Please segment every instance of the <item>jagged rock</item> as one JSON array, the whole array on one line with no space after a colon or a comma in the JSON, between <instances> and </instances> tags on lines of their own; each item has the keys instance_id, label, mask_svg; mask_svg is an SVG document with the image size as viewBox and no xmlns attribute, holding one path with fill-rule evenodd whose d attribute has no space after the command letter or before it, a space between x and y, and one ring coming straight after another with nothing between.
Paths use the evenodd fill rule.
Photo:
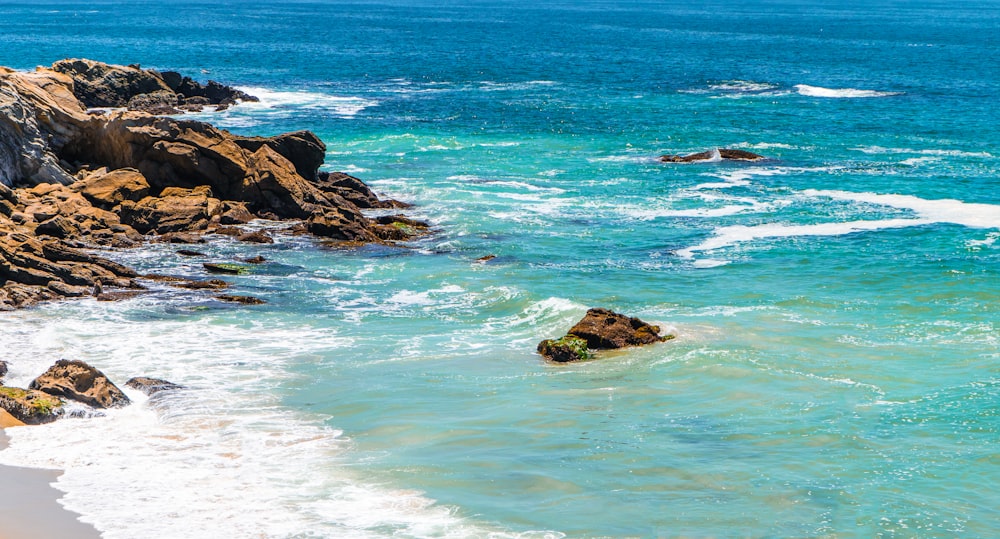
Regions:
<instances>
[{"instance_id":1,"label":"jagged rock","mask_svg":"<svg viewBox=\"0 0 1000 539\"><path fill-rule=\"evenodd\" d=\"M4 282L2 303L11 307L23 307L42 300L78 295L79 287L89 288L100 282L127 288L137 286L131 278L135 276L134 272L112 261L72 248L60 240L31 237L30 230L22 228L23 232L10 232L0 236L0 282ZM9 224L8 228L16 229L17 225Z\"/></svg>"},{"instance_id":2,"label":"jagged rock","mask_svg":"<svg viewBox=\"0 0 1000 539\"><path fill-rule=\"evenodd\" d=\"M268 260L263 256L259 255L257 256L243 259L243 262L251 264L261 264L266 262Z\"/></svg>"},{"instance_id":3,"label":"jagged rock","mask_svg":"<svg viewBox=\"0 0 1000 539\"><path fill-rule=\"evenodd\" d=\"M164 91L173 93L170 88L162 79L152 72L133 66L112 65L85 59L68 59L54 63L51 70L71 76L74 82L74 94L87 108L100 107L125 107L131 98L138 95Z\"/></svg>"},{"instance_id":4,"label":"jagged rock","mask_svg":"<svg viewBox=\"0 0 1000 539\"><path fill-rule=\"evenodd\" d=\"M670 335L663 337L659 336L660 328L646 323L637 318L625 316L606 309L596 308L588 310L584 318L571 328L567 335L557 340L546 340L541 342L537 349L540 354L549 359L559 362L574 361L591 357L590 351L612 349L650 344L672 339Z\"/></svg>"},{"instance_id":5,"label":"jagged rock","mask_svg":"<svg viewBox=\"0 0 1000 539\"><path fill-rule=\"evenodd\" d=\"M120 214L122 221L142 233L155 232L161 234L170 232L189 231L200 231L206 229L213 216L221 213L221 201L211 196L211 191L206 185L194 189L168 188L163 190L160 197L147 197L137 202L125 201L121 204Z\"/></svg>"},{"instance_id":6,"label":"jagged rock","mask_svg":"<svg viewBox=\"0 0 1000 539\"><path fill-rule=\"evenodd\" d=\"M258 305L265 304L265 301L252 296L238 295L219 295L215 298L222 301L229 302L238 303L246 305Z\"/></svg>"},{"instance_id":7,"label":"jagged rock","mask_svg":"<svg viewBox=\"0 0 1000 539\"><path fill-rule=\"evenodd\" d=\"M176 251L177 255L188 257L203 257L208 255L199 251L189 250L185 249L181 249Z\"/></svg>"},{"instance_id":8,"label":"jagged rock","mask_svg":"<svg viewBox=\"0 0 1000 539\"><path fill-rule=\"evenodd\" d=\"M316 213L307 220L307 231L315 235L345 241L359 241L364 242L374 240L375 236L371 230L369 220L356 211L341 212L337 211L328 211L330 212Z\"/></svg>"},{"instance_id":9,"label":"jagged rock","mask_svg":"<svg viewBox=\"0 0 1000 539\"><path fill-rule=\"evenodd\" d=\"M393 200L380 200L370 188L360 179L341 172L318 172L315 183L323 192L336 194L351 202L360 208L370 209L375 208L405 208L411 205Z\"/></svg>"},{"instance_id":10,"label":"jagged rock","mask_svg":"<svg viewBox=\"0 0 1000 539\"><path fill-rule=\"evenodd\" d=\"M304 178L310 180L316 179L318 169L323 163L325 158L326 146L315 134L309 131L297 131L268 138L256 137L238 137L234 139L238 145L252 152L258 151L261 146L267 146L292 163L297 173Z\"/></svg>"},{"instance_id":11,"label":"jagged rock","mask_svg":"<svg viewBox=\"0 0 1000 539\"><path fill-rule=\"evenodd\" d=\"M64 400L41 391L9 387L0 387L0 408L8 413L16 419L26 424L33 425L48 423L56 420L64 414Z\"/></svg>"},{"instance_id":12,"label":"jagged rock","mask_svg":"<svg viewBox=\"0 0 1000 539\"><path fill-rule=\"evenodd\" d=\"M7 374L8 370L8 365L6 361L4 361L0 360L0 379L1 379Z\"/></svg>"},{"instance_id":13,"label":"jagged rock","mask_svg":"<svg viewBox=\"0 0 1000 539\"><path fill-rule=\"evenodd\" d=\"M141 391L147 395L151 396L159 392L173 390L183 389L185 387L168 381L154 378L142 377L134 377L126 382L125 386Z\"/></svg>"},{"instance_id":14,"label":"jagged rock","mask_svg":"<svg viewBox=\"0 0 1000 539\"><path fill-rule=\"evenodd\" d=\"M99 408L121 407L130 403L129 398L100 371L84 362L75 360L59 360L47 371L30 383L29 389L38 390L53 395L81 402Z\"/></svg>"},{"instance_id":15,"label":"jagged rock","mask_svg":"<svg viewBox=\"0 0 1000 539\"><path fill-rule=\"evenodd\" d=\"M92 204L103 209L109 210L125 201L139 201L150 194L150 185L139 171L133 168L124 168L109 172L92 174L74 183L70 188L83 196Z\"/></svg>"},{"instance_id":16,"label":"jagged rock","mask_svg":"<svg viewBox=\"0 0 1000 539\"><path fill-rule=\"evenodd\" d=\"M185 244L203 244L207 242L202 236L193 233L179 232L170 232L156 236L152 241L158 243Z\"/></svg>"},{"instance_id":17,"label":"jagged rock","mask_svg":"<svg viewBox=\"0 0 1000 539\"><path fill-rule=\"evenodd\" d=\"M724 160L757 161L766 159L766 157L744 150L719 148L718 150L712 150L682 156L678 155L664 155L660 157L660 161L665 162L679 162L686 163L711 160L716 157L716 151L718 152L718 158Z\"/></svg>"},{"instance_id":18,"label":"jagged rock","mask_svg":"<svg viewBox=\"0 0 1000 539\"><path fill-rule=\"evenodd\" d=\"M229 201L224 201L222 212L220 216L219 223L223 225L235 225L248 223L254 219L254 215L248 210L245 203Z\"/></svg>"}]
</instances>

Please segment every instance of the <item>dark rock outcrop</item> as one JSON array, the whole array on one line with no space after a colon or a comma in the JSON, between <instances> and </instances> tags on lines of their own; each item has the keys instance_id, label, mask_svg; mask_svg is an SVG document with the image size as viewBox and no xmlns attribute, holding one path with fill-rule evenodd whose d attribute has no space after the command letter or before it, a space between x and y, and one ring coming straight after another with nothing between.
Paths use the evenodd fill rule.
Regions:
<instances>
[{"instance_id":1,"label":"dark rock outcrop","mask_svg":"<svg viewBox=\"0 0 1000 539\"><path fill-rule=\"evenodd\" d=\"M548 359L559 362L575 361L591 357L590 351L614 349L651 344L673 339L673 335L659 336L660 328L646 323L637 318L627 316L605 309L595 308L589 310L583 319L571 328L567 335L560 339L542 341L537 348L538 352Z\"/></svg>"},{"instance_id":2,"label":"dark rock outcrop","mask_svg":"<svg viewBox=\"0 0 1000 539\"><path fill-rule=\"evenodd\" d=\"M59 360L44 373L31 382L29 389L41 391L48 394L81 402L97 408L107 408L124 406L130 403L129 398L100 371L84 362L72 360Z\"/></svg>"},{"instance_id":3,"label":"dark rock outcrop","mask_svg":"<svg viewBox=\"0 0 1000 539\"><path fill-rule=\"evenodd\" d=\"M48 423L56 420L64 414L64 403L62 399L40 391L8 387L0 387L0 409L4 410L16 419L26 424L33 425Z\"/></svg>"},{"instance_id":4,"label":"dark rock outcrop","mask_svg":"<svg viewBox=\"0 0 1000 539\"><path fill-rule=\"evenodd\" d=\"M137 65L124 66L107 64L85 59L69 59L54 63L51 70L69 76L75 81L74 94L86 108L105 107L127 107L131 110L177 114L184 105L230 105L240 101L259 101L256 97L211 80L205 86L175 72L160 73L154 70L144 69Z\"/></svg>"},{"instance_id":5,"label":"dark rock outcrop","mask_svg":"<svg viewBox=\"0 0 1000 539\"><path fill-rule=\"evenodd\" d=\"M252 296L240 295L219 295L214 297L221 301L241 304L246 305L259 305L267 303L263 300Z\"/></svg>"},{"instance_id":6,"label":"dark rock outcrop","mask_svg":"<svg viewBox=\"0 0 1000 539\"><path fill-rule=\"evenodd\" d=\"M766 157L744 150L720 148L716 150L711 150L682 156L680 155L664 155L659 158L660 162L688 163L692 162L709 161L716 158L724 160L753 161L758 161L766 159Z\"/></svg>"},{"instance_id":7,"label":"dark rock outcrop","mask_svg":"<svg viewBox=\"0 0 1000 539\"><path fill-rule=\"evenodd\" d=\"M1 381L6 374L7 374L8 370L8 366L7 362L0 360L0 379Z\"/></svg>"},{"instance_id":8,"label":"dark rock outcrop","mask_svg":"<svg viewBox=\"0 0 1000 539\"><path fill-rule=\"evenodd\" d=\"M165 380L145 377L133 377L126 382L125 386L141 391L150 397L158 392L183 389L185 387Z\"/></svg>"}]
</instances>

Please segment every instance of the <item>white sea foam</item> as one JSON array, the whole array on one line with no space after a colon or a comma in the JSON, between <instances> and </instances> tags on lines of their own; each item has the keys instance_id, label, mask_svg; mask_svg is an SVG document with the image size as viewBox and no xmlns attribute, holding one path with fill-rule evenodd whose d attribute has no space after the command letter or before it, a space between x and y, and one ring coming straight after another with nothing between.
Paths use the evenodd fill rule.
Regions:
<instances>
[{"instance_id":1,"label":"white sea foam","mask_svg":"<svg viewBox=\"0 0 1000 539\"><path fill-rule=\"evenodd\" d=\"M325 93L309 91L280 91L259 87L241 87L240 90L259 98L260 102L250 102L242 103L238 108L232 110L245 109L249 112L262 113L286 112L293 110L299 112L304 111L320 112L343 118L352 118L365 109L377 106L378 102L374 100L359 97L330 95Z\"/></svg>"},{"instance_id":2,"label":"white sea foam","mask_svg":"<svg viewBox=\"0 0 1000 539\"><path fill-rule=\"evenodd\" d=\"M802 193L807 196L825 197L837 200L844 200L885 206L913 211L921 220L928 222L956 224L972 228L1000 228L1000 205L975 203L971 203L950 199L924 199L910 195L864 193L830 190L806 190Z\"/></svg>"},{"instance_id":3,"label":"white sea foam","mask_svg":"<svg viewBox=\"0 0 1000 539\"><path fill-rule=\"evenodd\" d=\"M801 95L810 97L833 98L868 98L885 97L901 95L900 92L865 90L850 88L845 88L837 89L799 84L794 86L795 90Z\"/></svg>"},{"instance_id":4,"label":"white sea foam","mask_svg":"<svg viewBox=\"0 0 1000 539\"><path fill-rule=\"evenodd\" d=\"M848 234L856 232L906 227L932 223L932 221L921 219L890 219L886 220L838 222L803 225L769 224L747 226L743 224L717 228L713 236L700 244L676 251L682 258L693 259L696 252L710 251L760 239L806 236L835 236Z\"/></svg>"},{"instance_id":5,"label":"white sea foam","mask_svg":"<svg viewBox=\"0 0 1000 539\"><path fill-rule=\"evenodd\" d=\"M827 198L888 207L912 212L914 217L873 220L860 220L800 225L772 223L752 226L736 225L717 228L713 236L697 245L679 250L675 253L685 259L693 259L695 253L710 251L762 239L808 236L839 236L858 232L919 226L937 223L946 223L985 229L1000 228L1000 205L971 203L948 199L929 200L910 195L864 193L830 190L806 190L801 193L805 197Z\"/></svg>"},{"instance_id":6,"label":"white sea foam","mask_svg":"<svg viewBox=\"0 0 1000 539\"><path fill-rule=\"evenodd\" d=\"M770 83L766 83L743 80L731 80L709 85L709 89L718 91L733 92L763 92L777 89L778 86Z\"/></svg>"},{"instance_id":7,"label":"white sea foam","mask_svg":"<svg viewBox=\"0 0 1000 539\"><path fill-rule=\"evenodd\" d=\"M854 148L852 150L870 154L915 154L928 156L949 157L966 157L991 158L995 156L988 152L971 152L962 150L950 149L923 149L901 148L890 148L879 146L865 146Z\"/></svg>"},{"instance_id":8,"label":"white sea foam","mask_svg":"<svg viewBox=\"0 0 1000 539\"><path fill-rule=\"evenodd\" d=\"M116 311L89 301L73 305L9 315L0 321L0 342L13 368L7 383L22 386L59 357L87 360L118 381L140 374L162 377L189 387L185 390L158 394L153 398L128 390L135 402L129 407L108 411L104 417L69 419L31 428L9 429L10 446L0 453L0 464L65 469L55 486L66 493L62 503L80 513L108 539L254 537L264 538L307 537L467 536L504 534L458 517L453 508L438 505L419 492L375 485L350 469L349 446L338 431L281 406L274 387L291 377L284 364L344 347L350 342L327 332L292 326L223 323L219 320L156 320L144 323L126 319Z\"/></svg>"}]
</instances>

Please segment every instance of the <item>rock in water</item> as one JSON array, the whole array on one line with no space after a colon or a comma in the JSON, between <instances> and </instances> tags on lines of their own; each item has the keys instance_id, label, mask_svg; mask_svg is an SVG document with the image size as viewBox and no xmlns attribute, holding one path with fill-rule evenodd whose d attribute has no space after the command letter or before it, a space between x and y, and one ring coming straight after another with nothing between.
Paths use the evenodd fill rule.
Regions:
<instances>
[{"instance_id":1,"label":"rock in water","mask_svg":"<svg viewBox=\"0 0 1000 539\"><path fill-rule=\"evenodd\" d=\"M589 359L593 357L588 348L587 341L574 335L566 335L565 337L554 340L545 340L540 343L537 348L538 353L550 360L558 362L568 362Z\"/></svg>"},{"instance_id":2,"label":"rock in water","mask_svg":"<svg viewBox=\"0 0 1000 539\"><path fill-rule=\"evenodd\" d=\"M100 408L120 407L131 403L127 396L105 376L102 372L82 361L60 360L47 371L30 383L29 389L42 391L51 395L60 396Z\"/></svg>"},{"instance_id":3,"label":"rock in water","mask_svg":"<svg viewBox=\"0 0 1000 539\"><path fill-rule=\"evenodd\" d=\"M660 328L648 324L637 318L625 316L606 309L596 308L589 310L583 319L570 329L569 334L577 336L587 341L588 347L592 349L612 349L656 343L667 340L659 335Z\"/></svg>"},{"instance_id":4,"label":"rock in water","mask_svg":"<svg viewBox=\"0 0 1000 539\"><path fill-rule=\"evenodd\" d=\"M185 387L165 380L145 377L133 377L124 384L128 387L139 390L149 396L159 392L164 391L182 389Z\"/></svg>"},{"instance_id":5,"label":"rock in water","mask_svg":"<svg viewBox=\"0 0 1000 539\"><path fill-rule=\"evenodd\" d=\"M26 424L39 424L52 422L64 414L64 402L60 399L45 392L8 387L0 387L0 409L4 410L18 420Z\"/></svg>"},{"instance_id":6,"label":"rock in water","mask_svg":"<svg viewBox=\"0 0 1000 539\"><path fill-rule=\"evenodd\" d=\"M591 358L590 350L604 350L651 344L672 339L673 336L660 337L660 327L648 324L637 318L625 316L607 309L595 308L589 310L583 319L571 328L567 335L560 339L542 341L536 350L549 360L560 362L576 361Z\"/></svg>"},{"instance_id":7,"label":"rock in water","mask_svg":"<svg viewBox=\"0 0 1000 539\"><path fill-rule=\"evenodd\" d=\"M744 150L720 148L718 151L718 159L727 160L750 161L757 161L766 159L766 157L750 152ZM715 155L715 150L686 155L664 155L660 157L660 162L677 162L686 163L712 160Z\"/></svg>"}]
</instances>

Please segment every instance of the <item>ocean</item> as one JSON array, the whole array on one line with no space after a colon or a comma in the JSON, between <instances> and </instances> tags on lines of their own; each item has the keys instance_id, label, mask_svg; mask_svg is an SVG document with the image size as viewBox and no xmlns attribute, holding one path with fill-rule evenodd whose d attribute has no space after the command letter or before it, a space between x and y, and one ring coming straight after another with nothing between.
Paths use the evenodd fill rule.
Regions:
<instances>
[{"instance_id":1,"label":"ocean","mask_svg":"<svg viewBox=\"0 0 1000 539\"><path fill-rule=\"evenodd\" d=\"M220 237L198 248L221 260L261 254L271 262L233 279L235 291L268 300L256 308L223 304L206 295L164 287L129 302L67 301L0 315L0 347L11 366L8 385L25 384L60 358L86 360L120 383L137 374L166 379L189 388L148 398L129 390L136 404L98 417L65 419L46 426L12 429L0 464L64 469L57 485L65 504L111 539L406 537L996 537L1000 499L1000 138L1000 3L924 0L901 2L766 0L704 2L633 0L507 0L19 2L0 1L0 64L26 70L71 56L176 71L241 87L262 101L193 116L240 134L265 135L310 128L328 147L324 169L357 175L381 194L415 204L406 214L433 223L433 233L405 245L343 248L282 232L274 245L250 246ZM655 346L604 353L597 361L550 365L534 352L538 341L563 335L591 307L607 307L660 325L677 339ZM105 253L138 270L205 278L199 263L176 256L170 245ZM759 162L660 163L657 156L705 151L736 147L769 157Z\"/></svg>"}]
</instances>

